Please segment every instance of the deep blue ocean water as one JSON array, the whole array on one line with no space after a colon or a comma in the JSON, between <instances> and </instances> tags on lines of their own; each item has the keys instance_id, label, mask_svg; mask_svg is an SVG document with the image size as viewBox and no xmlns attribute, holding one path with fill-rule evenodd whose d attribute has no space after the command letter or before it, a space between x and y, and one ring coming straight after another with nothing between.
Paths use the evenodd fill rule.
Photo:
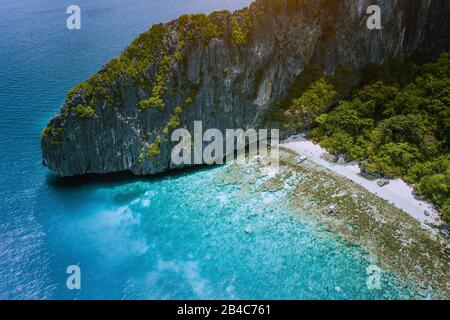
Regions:
<instances>
[{"instance_id":1,"label":"deep blue ocean water","mask_svg":"<svg viewBox=\"0 0 450 320\"><path fill-rule=\"evenodd\" d=\"M168 21L183 13L209 12L215 9L235 9L247 4L246 0L117 0L75 1L82 9L82 30L66 30L66 8L74 1L24 0L1 0L0 8L0 299L84 299L212 299L216 298L243 299L351 299L408 298L407 294L384 279L383 290L368 290L366 268L369 264L357 248L349 247L294 215L275 195L263 197L237 197L233 186L221 186L214 178L224 168L218 167L168 175L164 177L135 179L128 177L64 181L57 179L42 165L39 141L40 132L65 99L67 91L125 48L132 39L155 23ZM70 265L80 265L82 290L68 290L66 286L66 268Z\"/></svg>"}]
</instances>

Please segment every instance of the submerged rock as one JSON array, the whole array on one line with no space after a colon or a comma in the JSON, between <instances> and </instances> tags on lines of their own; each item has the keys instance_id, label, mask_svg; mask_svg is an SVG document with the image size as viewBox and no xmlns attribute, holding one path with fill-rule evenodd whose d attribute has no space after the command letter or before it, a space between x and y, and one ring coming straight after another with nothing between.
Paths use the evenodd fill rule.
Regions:
<instances>
[{"instance_id":1,"label":"submerged rock","mask_svg":"<svg viewBox=\"0 0 450 320\"><path fill-rule=\"evenodd\" d=\"M329 213L334 213L338 208L338 206L334 204L329 206L328 205L327 209Z\"/></svg>"},{"instance_id":2,"label":"submerged rock","mask_svg":"<svg viewBox=\"0 0 450 320\"><path fill-rule=\"evenodd\" d=\"M296 161L298 162L296 163L302 163L308 160L309 159L305 156L301 155L302 156L297 157Z\"/></svg>"},{"instance_id":3,"label":"submerged rock","mask_svg":"<svg viewBox=\"0 0 450 320\"><path fill-rule=\"evenodd\" d=\"M338 158L337 155L334 155L328 152L326 152L321 155L321 157L322 159L329 162L336 163L338 162Z\"/></svg>"},{"instance_id":4,"label":"submerged rock","mask_svg":"<svg viewBox=\"0 0 450 320\"><path fill-rule=\"evenodd\" d=\"M365 178L371 180L381 179L385 179L386 178L384 173L380 171L370 169L368 165L367 166L367 161L365 161L360 164L360 175Z\"/></svg>"},{"instance_id":5,"label":"submerged rock","mask_svg":"<svg viewBox=\"0 0 450 320\"><path fill-rule=\"evenodd\" d=\"M246 226L244 229L244 232L247 234L252 234L253 232L252 228L250 226Z\"/></svg>"},{"instance_id":6,"label":"submerged rock","mask_svg":"<svg viewBox=\"0 0 450 320\"><path fill-rule=\"evenodd\" d=\"M337 163L339 165L344 165L346 164L345 155L341 154L338 156Z\"/></svg>"},{"instance_id":7,"label":"submerged rock","mask_svg":"<svg viewBox=\"0 0 450 320\"><path fill-rule=\"evenodd\" d=\"M377 181L377 185L380 187L383 187L389 184L391 182L388 180L383 180L385 179Z\"/></svg>"}]
</instances>

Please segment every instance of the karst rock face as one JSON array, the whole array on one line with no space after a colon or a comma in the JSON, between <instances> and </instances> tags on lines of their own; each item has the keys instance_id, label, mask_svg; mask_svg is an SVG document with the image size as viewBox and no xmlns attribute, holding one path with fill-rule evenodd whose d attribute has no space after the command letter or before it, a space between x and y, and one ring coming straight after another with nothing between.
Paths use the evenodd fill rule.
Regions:
<instances>
[{"instance_id":1,"label":"karst rock face","mask_svg":"<svg viewBox=\"0 0 450 320\"><path fill-rule=\"evenodd\" d=\"M371 0L258 0L246 8L235 13L217 12L207 16L187 15L163 25L157 25L139 37L120 56L104 66L95 77L71 91L61 110L50 122L42 135L43 163L59 176L71 176L92 173L100 174L127 171L137 174L153 174L163 172L175 167L171 161L171 151L176 142L171 142L171 131L182 126L193 133L193 121L202 121L204 130L214 128L221 130L243 128L261 128L266 113L273 108L277 100L285 98L292 83L304 70L307 65L313 63L322 67L325 73L333 74L338 66L346 66L356 69L372 64L381 64L389 57L405 58L414 54L430 59L448 50L449 30L448 26L449 0L393 0L389 1ZM381 7L381 30L369 30L367 9L371 4Z\"/></svg>"}]
</instances>

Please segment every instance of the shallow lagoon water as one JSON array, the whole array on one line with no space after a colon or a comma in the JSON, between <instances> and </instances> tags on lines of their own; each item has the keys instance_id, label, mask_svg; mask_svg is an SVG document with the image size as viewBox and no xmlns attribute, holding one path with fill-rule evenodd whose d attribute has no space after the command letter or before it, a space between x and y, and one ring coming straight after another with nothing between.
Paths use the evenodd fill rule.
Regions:
<instances>
[{"instance_id":1,"label":"shallow lagoon water","mask_svg":"<svg viewBox=\"0 0 450 320\"><path fill-rule=\"evenodd\" d=\"M40 131L64 100L66 92L78 82L85 79L109 59L118 54L132 39L155 23L172 19L183 13L238 8L249 1L183 1L179 0L149 1L138 0L130 1L77 1L82 9L82 31L68 31L65 27L66 3L47 0L5 0L0 3L0 145L0 299L89 298L122 299L243 298L247 299L268 298L331 298L391 298L408 297L407 293L394 286L387 276L382 291L369 291L366 285L368 262L357 248L347 246L329 234L304 221L274 194L236 194L237 186L223 186L214 180L224 167L205 169L150 179L117 178L61 181L55 178L41 163L39 140ZM74 264L80 265L82 274L82 290L69 292L66 287L66 267Z\"/></svg>"},{"instance_id":2,"label":"shallow lagoon water","mask_svg":"<svg viewBox=\"0 0 450 320\"><path fill-rule=\"evenodd\" d=\"M384 276L383 290L369 290L366 284L367 278L366 269L370 264L359 249L347 245L325 230L321 230L303 219L284 203L282 193L254 193L234 185L223 185L217 179L224 167L215 167L144 180L135 179L125 182L84 183L80 185L57 184L56 189L62 188L61 199L70 215L65 213L42 217L41 223L44 229L54 229L46 238L51 247L60 247L60 268L71 263L80 264L84 281L80 292L68 292L63 285L56 286L54 293L58 296L83 298L194 299L335 299L408 298L407 293L395 287L388 276ZM64 285L65 275L61 272L61 281Z\"/></svg>"}]
</instances>

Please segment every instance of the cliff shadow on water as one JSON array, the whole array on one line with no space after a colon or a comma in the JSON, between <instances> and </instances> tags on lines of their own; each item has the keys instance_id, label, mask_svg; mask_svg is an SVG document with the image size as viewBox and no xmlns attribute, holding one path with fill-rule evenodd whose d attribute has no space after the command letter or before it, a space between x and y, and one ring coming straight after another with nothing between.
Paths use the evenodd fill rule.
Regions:
<instances>
[{"instance_id":1,"label":"cliff shadow on water","mask_svg":"<svg viewBox=\"0 0 450 320\"><path fill-rule=\"evenodd\" d=\"M186 167L172 170L167 172L149 175L136 175L131 172L123 171L123 172L103 174L88 174L69 177L60 177L50 172L46 177L46 182L49 187L55 191L67 191L73 189L85 187L112 187L135 182L157 182L163 180L177 178L183 176L187 176L196 173L210 170L210 169L224 166L222 165L203 165L199 165Z\"/></svg>"}]
</instances>

